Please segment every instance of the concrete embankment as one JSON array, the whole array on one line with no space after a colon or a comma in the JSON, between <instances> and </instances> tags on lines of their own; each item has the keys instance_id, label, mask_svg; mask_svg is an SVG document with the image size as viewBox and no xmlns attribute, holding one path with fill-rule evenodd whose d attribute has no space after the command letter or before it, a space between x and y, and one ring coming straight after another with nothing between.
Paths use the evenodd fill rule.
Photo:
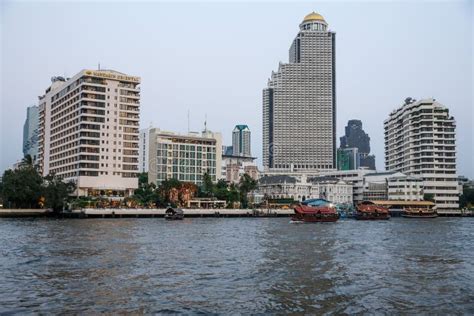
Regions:
<instances>
[{"instance_id":1,"label":"concrete embankment","mask_svg":"<svg viewBox=\"0 0 474 316\"><path fill-rule=\"evenodd\" d=\"M211 209L183 209L184 216L187 217L277 217L290 216L295 212L291 209ZM83 218L100 217L107 218L138 217L164 217L166 209L98 209L86 208L79 210L75 210L69 213L65 213L62 215L69 217Z\"/></svg>"},{"instance_id":2,"label":"concrete embankment","mask_svg":"<svg viewBox=\"0 0 474 316\"><path fill-rule=\"evenodd\" d=\"M52 210L50 209L0 209L0 217L35 217L48 216L52 215Z\"/></svg>"}]
</instances>

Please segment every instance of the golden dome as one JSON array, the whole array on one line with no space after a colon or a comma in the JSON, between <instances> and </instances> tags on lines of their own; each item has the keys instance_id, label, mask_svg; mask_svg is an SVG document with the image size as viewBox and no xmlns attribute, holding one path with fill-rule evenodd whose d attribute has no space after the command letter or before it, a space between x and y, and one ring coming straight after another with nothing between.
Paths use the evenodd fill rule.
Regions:
<instances>
[{"instance_id":1,"label":"golden dome","mask_svg":"<svg viewBox=\"0 0 474 316\"><path fill-rule=\"evenodd\" d=\"M316 20L323 21L325 22L324 17L319 14L313 11L313 12L305 16L303 22L316 21Z\"/></svg>"}]
</instances>

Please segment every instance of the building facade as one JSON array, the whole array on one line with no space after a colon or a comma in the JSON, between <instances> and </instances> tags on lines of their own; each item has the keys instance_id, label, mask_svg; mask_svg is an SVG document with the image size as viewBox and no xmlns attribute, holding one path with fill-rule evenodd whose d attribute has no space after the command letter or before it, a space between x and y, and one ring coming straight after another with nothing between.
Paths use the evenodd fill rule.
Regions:
<instances>
[{"instance_id":1,"label":"building facade","mask_svg":"<svg viewBox=\"0 0 474 316\"><path fill-rule=\"evenodd\" d=\"M258 193L263 194L266 198L273 199L293 199L297 201L302 201L306 199L321 198L337 204L352 204L353 199L352 192L352 185L340 180L323 177L307 177L303 175L302 177L296 177L285 175L275 175L273 176L265 176L260 178L258 186Z\"/></svg>"},{"instance_id":2,"label":"building facade","mask_svg":"<svg viewBox=\"0 0 474 316\"><path fill-rule=\"evenodd\" d=\"M331 170L336 168L336 144L335 140L336 130L335 53L335 33L328 30L328 25L322 16L313 12L305 17L300 26L300 30L289 49L289 63L280 63L277 71L272 73L267 86L263 91L263 164L265 172L276 169L291 171Z\"/></svg>"},{"instance_id":3,"label":"building facade","mask_svg":"<svg viewBox=\"0 0 474 316\"><path fill-rule=\"evenodd\" d=\"M250 130L247 125L236 125L232 133L232 148L234 156L240 156L251 157L251 134Z\"/></svg>"},{"instance_id":4,"label":"building facade","mask_svg":"<svg viewBox=\"0 0 474 316\"><path fill-rule=\"evenodd\" d=\"M223 154L222 158L221 179L225 179L228 183L232 183L236 184L239 183L240 179L244 174L248 174L253 180L258 180L259 176L259 172L257 166L255 162L256 157L239 156L229 155Z\"/></svg>"},{"instance_id":5,"label":"building facade","mask_svg":"<svg viewBox=\"0 0 474 316\"><path fill-rule=\"evenodd\" d=\"M459 207L459 192L456 171L456 156L455 133L456 124L448 109L434 99L425 99L418 101L408 98L402 106L393 111L384 122L385 136L385 165L387 171L399 171L405 174L423 178L424 193L433 196L438 212L456 211Z\"/></svg>"},{"instance_id":6,"label":"building facade","mask_svg":"<svg viewBox=\"0 0 474 316\"><path fill-rule=\"evenodd\" d=\"M368 134L363 130L362 126L362 122L359 120L349 120L347 125L345 128L345 135L340 138L340 149L345 150L353 149L357 149L357 159L359 162L359 166L352 168L357 168L361 167L370 169L375 171L375 156L370 154L370 138Z\"/></svg>"},{"instance_id":7,"label":"building facade","mask_svg":"<svg viewBox=\"0 0 474 316\"><path fill-rule=\"evenodd\" d=\"M375 173L369 173L364 176L363 194L364 200L392 200L403 201L423 201L423 181L421 177L408 176L399 172L377 172Z\"/></svg>"},{"instance_id":8,"label":"building facade","mask_svg":"<svg viewBox=\"0 0 474 316\"><path fill-rule=\"evenodd\" d=\"M27 114L23 129L23 148L22 146L23 156L30 155L32 159L33 163L36 163L38 154L38 141L39 119L39 106L31 106L27 108Z\"/></svg>"},{"instance_id":9,"label":"building facade","mask_svg":"<svg viewBox=\"0 0 474 316\"><path fill-rule=\"evenodd\" d=\"M150 161L149 153L150 131L152 130L152 127L140 130L139 139L139 172L143 173L144 172L149 172L149 159Z\"/></svg>"},{"instance_id":10,"label":"building facade","mask_svg":"<svg viewBox=\"0 0 474 316\"><path fill-rule=\"evenodd\" d=\"M75 181L77 188L75 194L82 196L116 196L121 197L131 195L138 186L138 153L140 98L140 78L111 70L83 70L71 78L53 77L51 85L39 99L39 133L38 162L42 175L55 174L67 181Z\"/></svg>"},{"instance_id":11,"label":"building facade","mask_svg":"<svg viewBox=\"0 0 474 316\"><path fill-rule=\"evenodd\" d=\"M357 148L339 148L337 151L337 169L340 170L356 170L360 168L360 160L361 158Z\"/></svg>"},{"instance_id":12,"label":"building facade","mask_svg":"<svg viewBox=\"0 0 474 316\"><path fill-rule=\"evenodd\" d=\"M220 133L213 133L206 130L201 133L190 133L182 135L171 132L163 131L157 128L150 128L148 134L148 142L146 142L144 152L140 152L140 155L148 155L148 174L149 182L159 185L162 181L173 178L185 182L192 182L198 185L202 184L204 174L208 173L214 182L221 176L222 144L222 138Z\"/></svg>"}]
</instances>

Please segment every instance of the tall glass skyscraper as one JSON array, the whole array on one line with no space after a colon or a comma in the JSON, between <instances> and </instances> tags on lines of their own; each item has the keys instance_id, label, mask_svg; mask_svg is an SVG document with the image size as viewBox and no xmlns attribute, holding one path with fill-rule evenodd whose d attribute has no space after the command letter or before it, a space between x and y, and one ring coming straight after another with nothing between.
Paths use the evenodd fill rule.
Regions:
<instances>
[{"instance_id":1,"label":"tall glass skyscraper","mask_svg":"<svg viewBox=\"0 0 474 316\"><path fill-rule=\"evenodd\" d=\"M233 155L238 156L242 156L251 157L251 132L247 125L236 125L232 133L232 141Z\"/></svg>"},{"instance_id":2,"label":"tall glass skyscraper","mask_svg":"<svg viewBox=\"0 0 474 316\"><path fill-rule=\"evenodd\" d=\"M278 70L271 75L267 88L263 90L263 164L266 171L276 170L301 172L334 169L336 165L336 115L335 66L335 33L328 30L328 25L321 15L313 12L307 15L300 25L300 30L289 49L289 63L280 63Z\"/></svg>"}]
</instances>

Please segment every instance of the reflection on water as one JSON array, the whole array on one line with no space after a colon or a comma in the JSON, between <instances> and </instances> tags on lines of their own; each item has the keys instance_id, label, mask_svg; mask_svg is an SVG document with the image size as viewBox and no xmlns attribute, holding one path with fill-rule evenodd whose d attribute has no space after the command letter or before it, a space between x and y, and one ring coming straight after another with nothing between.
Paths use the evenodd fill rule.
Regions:
<instances>
[{"instance_id":1,"label":"reflection on water","mask_svg":"<svg viewBox=\"0 0 474 316\"><path fill-rule=\"evenodd\" d=\"M378 222L363 222L343 220L336 223L297 225L289 224L287 219L226 219L200 218L168 223L162 219L122 219L50 220L0 219L0 312L20 313L29 312L55 313L66 312L118 312L251 313L395 313L474 313L474 220L469 218L423 220L395 219Z\"/></svg>"}]
</instances>

